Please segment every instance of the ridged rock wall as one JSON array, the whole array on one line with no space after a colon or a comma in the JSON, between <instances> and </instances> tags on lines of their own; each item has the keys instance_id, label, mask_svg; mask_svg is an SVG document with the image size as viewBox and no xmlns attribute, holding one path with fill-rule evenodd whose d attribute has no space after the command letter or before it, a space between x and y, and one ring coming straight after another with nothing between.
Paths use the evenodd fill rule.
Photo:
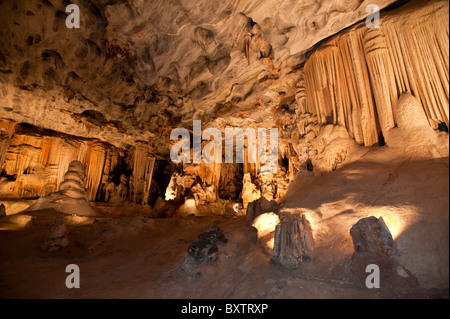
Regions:
<instances>
[{"instance_id":1,"label":"ridged rock wall","mask_svg":"<svg viewBox=\"0 0 450 319\"><path fill-rule=\"evenodd\" d=\"M401 93L408 92L419 98L430 124L435 129L440 122L449 123L449 9L447 1L434 1L426 6L417 6L417 2L413 2L386 14L381 13L380 28L368 28L364 22L354 26L322 44L308 57L304 67L304 74L307 102L303 110L317 115L320 123L330 123L344 126L357 143L369 146L379 142L381 132L385 137L387 132L396 125L396 117L393 110Z\"/></svg>"},{"instance_id":2,"label":"ridged rock wall","mask_svg":"<svg viewBox=\"0 0 450 319\"><path fill-rule=\"evenodd\" d=\"M118 149L105 143L60 135L31 134L27 130L21 131L20 126L16 126L17 131L9 138L3 138L1 142L6 147L2 147L0 171L14 179L9 181L4 178L0 183L1 191L0 193L25 197L45 196L58 190L58 186L64 179L64 175L72 161L77 160L83 163L86 168L86 178L85 185L88 191L89 200L95 200L102 182L106 180L104 175L109 176L113 171L118 161L119 155Z\"/></svg>"}]
</instances>

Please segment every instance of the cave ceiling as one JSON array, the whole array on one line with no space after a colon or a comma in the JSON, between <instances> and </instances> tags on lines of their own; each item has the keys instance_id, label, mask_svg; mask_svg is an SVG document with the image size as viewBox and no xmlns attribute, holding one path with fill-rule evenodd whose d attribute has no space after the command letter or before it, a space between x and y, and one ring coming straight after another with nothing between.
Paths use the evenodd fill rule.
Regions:
<instances>
[{"instance_id":1,"label":"cave ceiling","mask_svg":"<svg viewBox=\"0 0 450 319\"><path fill-rule=\"evenodd\" d=\"M228 126L272 125L274 108L294 102L300 69L308 52L319 42L364 19L371 13L365 11L368 4L377 4L382 10L394 0L297 1L219 1L203 0L197 1L91 0L71 1L80 6L80 28L68 29L65 24L68 15L65 11L70 1L43 0L39 1L0 1L0 17L3 26L0 30L2 45L0 49L1 118L69 134L90 138L96 138L120 147L145 143L151 144L159 157L167 155L168 150L166 146L170 130L175 127L192 127L192 119L202 119L202 127L213 126L221 128Z\"/></svg>"}]
</instances>

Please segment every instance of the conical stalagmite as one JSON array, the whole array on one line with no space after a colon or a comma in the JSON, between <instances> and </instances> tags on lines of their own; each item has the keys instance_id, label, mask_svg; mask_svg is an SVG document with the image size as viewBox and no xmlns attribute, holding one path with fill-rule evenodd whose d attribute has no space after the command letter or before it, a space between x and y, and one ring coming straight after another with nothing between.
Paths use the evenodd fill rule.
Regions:
<instances>
[{"instance_id":1,"label":"conical stalagmite","mask_svg":"<svg viewBox=\"0 0 450 319\"><path fill-rule=\"evenodd\" d=\"M72 161L69 165L68 171L64 174L64 181L61 183L59 192L54 192L47 196L39 198L37 202L28 208L26 211L33 211L53 208L66 214L84 216L95 216L99 214L90 206L87 193L84 187L84 167L82 163L78 161Z\"/></svg>"}]
</instances>

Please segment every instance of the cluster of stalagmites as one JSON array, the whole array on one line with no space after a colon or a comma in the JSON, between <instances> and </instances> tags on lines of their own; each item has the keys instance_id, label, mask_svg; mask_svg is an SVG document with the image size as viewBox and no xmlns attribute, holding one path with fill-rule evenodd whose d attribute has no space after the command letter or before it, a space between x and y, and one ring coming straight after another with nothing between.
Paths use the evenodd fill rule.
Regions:
<instances>
[{"instance_id":1,"label":"cluster of stalagmites","mask_svg":"<svg viewBox=\"0 0 450 319\"><path fill-rule=\"evenodd\" d=\"M175 215L192 214L196 215L198 211L209 211L209 213L230 216L241 216L246 214L248 204L264 197L270 202L285 196L289 182L286 169L279 169L277 174L258 174L254 176L249 172L244 173L238 169L236 164L210 164L214 165L221 165L217 171L221 174L210 173L209 169L206 164L187 166L172 173L170 180L165 193L165 199L159 196L154 205L154 217L170 217Z\"/></svg>"},{"instance_id":2,"label":"cluster of stalagmites","mask_svg":"<svg viewBox=\"0 0 450 319\"><path fill-rule=\"evenodd\" d=\"M27 212L48 209L54 209L65 214L85 216L96 216L97 214L95 210L93 210L89 203L86 191L84 187L84 180L85 176L84 171L84 167L82 163L78 161L72 161L69 165L68 170L64 176L64 180L60 185L59 191L50 194L37 200L38 201L26 210Z\"/></svg>"}]
</instances>

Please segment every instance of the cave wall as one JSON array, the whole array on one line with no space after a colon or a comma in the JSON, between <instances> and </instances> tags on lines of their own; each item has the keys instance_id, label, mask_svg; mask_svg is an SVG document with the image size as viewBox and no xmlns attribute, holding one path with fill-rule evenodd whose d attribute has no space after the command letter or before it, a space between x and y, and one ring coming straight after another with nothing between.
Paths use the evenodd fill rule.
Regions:
<instances>
[{"instance_id":1,"label":"cave wall","mask_svg":"<svg viewBox=\"0 0 450 319\"><path fill-rule=\"evenodd\" d=\"M86 178L85 183L90 201L99 198L99 189L106 183L112 180L115 173L115 169L121 157L125 156L124 151L106 143L91 138L91 140L50 131L44 131L38 128L20 125L13 122L2 121L0 128L1 136L0 171L2 175L2 180L0 184L2 196L41 197L58 190L59 185L64 179L64 175L71 161L77 160L83 163L86 169Z\"/></svg>"}]
</instances>

